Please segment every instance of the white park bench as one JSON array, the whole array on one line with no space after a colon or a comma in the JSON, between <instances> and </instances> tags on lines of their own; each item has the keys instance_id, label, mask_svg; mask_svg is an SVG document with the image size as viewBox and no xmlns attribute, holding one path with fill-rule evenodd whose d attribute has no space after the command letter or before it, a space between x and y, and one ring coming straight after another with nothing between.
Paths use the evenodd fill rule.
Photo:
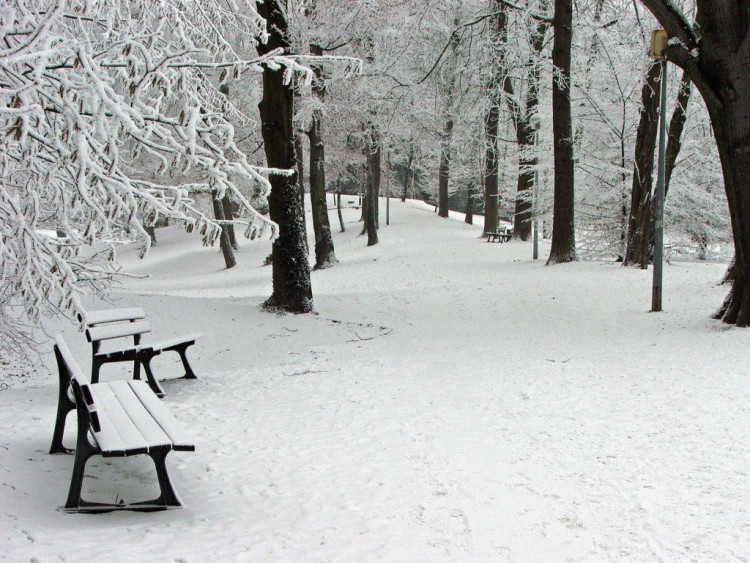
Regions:
<instances>
[{"instance_id":1,"label":"white park bench","mask_svg":"<svg viewBox=\"0 0 750 563\"><path fill-rule=\"evenodd\" d=\"M153 358L163 352L174 351L179 354L185 373L183 378L195 380L196 376L186 356L186 350L203 335L196 333L151 341L143 341L142 336L151 332L151 327L142 308L128 308L88 311L78 316L85 331L87 339L92 345L92 360L91 383L97 383L102 365L114 362L134 362L133 379L140 379L140 366L142 364L149 384L158 396L164 396L164 391L153 374L150 363ZM114 347L105 351L101 348L104 341L119 340L124 338L132 339L132 343L125 344L115 343Z\"/></svg>"},{"instance_id":2,"label":"white park bench","mask_svg":"<svg viewBox=\"0 0 750 563\"><path fill-rule=\"evenodd\" d=\"M62 442L67 414L76 409L78 424L74 466L68 496L63 511L95 513L117 510L152 511L180 507L182 504L170 481L164 460L170 451L195 451L193 440L145 382L136 380L121 380L104 383L91 383L77 364L61 335L56 335L54 350L58 366L60 386L57 416L50 453L70 453L74 451L64 447ZM127 504L123 502L114 504L84 501L81 493L86 463L94 454L106 457L126 457L140 454L148 455L154 461L160 492L159 497L149 501Z\"/></svg>"}]
</instances>

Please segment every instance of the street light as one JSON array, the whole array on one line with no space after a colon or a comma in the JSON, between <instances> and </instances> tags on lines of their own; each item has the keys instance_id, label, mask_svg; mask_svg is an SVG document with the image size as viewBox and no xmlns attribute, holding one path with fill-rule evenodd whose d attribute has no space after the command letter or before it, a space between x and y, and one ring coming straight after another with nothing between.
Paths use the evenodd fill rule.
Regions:
<instances>
[{"instance_id":1,"label":"street light","mask_svg":"<svg viewBox=\"0 0 750 563\"><path fill-rule=\"evenodd\" d=\"M650 53L650 57L660 61L661 69L661 86L660 109L659 138L658 169L657 183L655 195L654 253L653 260L654 264L653 273L652 296L652 312L658 312L662 311L664 224L665 164L666 142L666 107L667 85L667 63L666 54L668 42L666 30L660 29L652 32Z\"/></svg>"},{"instance_id":2,"label":"street light","mask_svg":"<svg viewBox=\"0 0 750 563\"><path fill-rule=\"evenodd\" d=\"M535 167L534 172L534 180L532 196L532 215L533 245L533 260L538 259L538 229L537 206L538 192L539 174L538 170L539 166L538 133L541 126L539 117L535 115L530 118L530 125L534 132Z\"/></svg>"}]
</instances>

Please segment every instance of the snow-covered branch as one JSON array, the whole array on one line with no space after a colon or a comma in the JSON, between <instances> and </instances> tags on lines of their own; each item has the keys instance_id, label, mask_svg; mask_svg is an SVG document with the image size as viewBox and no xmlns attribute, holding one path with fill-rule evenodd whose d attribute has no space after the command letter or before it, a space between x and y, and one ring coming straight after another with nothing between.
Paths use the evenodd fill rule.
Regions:
<instances>
[{"instance_id":1,"label":"snow-covered branch","mask_svg":"<svg viewBox=\"0 0 750 563\"><path fill-rule=\"evenodd\" d=\"M80 297L85 288L99 290L117 271L108 259L113 253L90 251L105 242L137 238L146 252L151 242L144 227L165 216L201 233L205 244L213 244L220 232L220 225L197 209L190 194L207 190L229 195L243 207L248 236L266 232L275 238L278 228L249 204L239 187L250 185L257 194L269 193L268 174L288 172L254 166L236 144L232 122L248 121L218 90L219 84L248 70L259 71L265 65L284 67L289 75L300 74L309 83L313 71L277 49L257 58L243 58L235 47L237 37L266 41L266 25L250 0L100 0L19 0L0 10L0 252L3 273L0 291L0 320L10 306L21 306L30 320L60 309L72 314L81 309ZM190 181L155 180L145 170L182 170Z\"/></svg>"}]
</instances>

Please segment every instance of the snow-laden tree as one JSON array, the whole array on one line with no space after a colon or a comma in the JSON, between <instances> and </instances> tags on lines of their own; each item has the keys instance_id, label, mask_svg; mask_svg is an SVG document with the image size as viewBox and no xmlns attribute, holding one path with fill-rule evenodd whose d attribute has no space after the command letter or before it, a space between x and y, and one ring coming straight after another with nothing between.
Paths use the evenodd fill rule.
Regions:
<instances>
[{"instance_id":1,"label":"snow-laden tree","mask_svg":"<svg viewBox=\"0 0 750 563\"><path fill-rule=\"evenodd\" d=\"M236 41L266 41L266 22L257 14L253 2L208 0L18 0L0 9L0 249L2 273L0 284L0 323L9 336L17 335L13 322L25 319L35 323L46 314L63 312L71 315L81 310L81 295L86 291L101 291L116 272L111 243L125 239L139 239L145 253L151 241L144 228L163 216L183 223L188 231L198 231L207 245L214 242L222 229L199 209L189 195L203 190L221 197L228 193L243 206L246 235L277 235L276 225L254 210L238 184L253 185L256 192L267 193L270 187L267 175L288 173L253 165L236 145L233 123L249 119L235 110L217 88L226 78L265 66L286 69L287 81L298 70L309 80L310 72L276 49L250 61L235 50ZM190 181L159 180L149 169L189 171Z\"/></svg>"}]
</instances>

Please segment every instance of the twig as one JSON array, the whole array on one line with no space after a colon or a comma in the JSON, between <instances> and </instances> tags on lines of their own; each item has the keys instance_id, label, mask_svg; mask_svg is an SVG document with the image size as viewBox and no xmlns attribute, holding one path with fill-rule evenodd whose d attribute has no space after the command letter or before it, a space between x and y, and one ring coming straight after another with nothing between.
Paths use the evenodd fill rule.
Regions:
<instances>
[{"instance_id":1,"label":"twig","mask_svg":"<svg viewBox=\"0 0 750 563\"><path fill-rule=\"evenodd\" d=\"M371 337L362 337L355 331L352 332L357 336L358 340L349 340L346 342L352 342L372 340L381 337L386 336L392 333L394 329L389 329L387 332L381 333ZM386 327L382 327L380 328L384 328Z\"/></svg>"},{"instance_id":2,"label":"twig","mask_svg":"<svg viewBox=\"0 0 750 563\"><path fill-rule=\"evenodd\" d=\"M291 377L316 373L323 373L327 370L315 370L305 369L305 370L298 372L291 373L287 373L282 371L282 374L287 377Z\"/></svg>"}]
</instances>

